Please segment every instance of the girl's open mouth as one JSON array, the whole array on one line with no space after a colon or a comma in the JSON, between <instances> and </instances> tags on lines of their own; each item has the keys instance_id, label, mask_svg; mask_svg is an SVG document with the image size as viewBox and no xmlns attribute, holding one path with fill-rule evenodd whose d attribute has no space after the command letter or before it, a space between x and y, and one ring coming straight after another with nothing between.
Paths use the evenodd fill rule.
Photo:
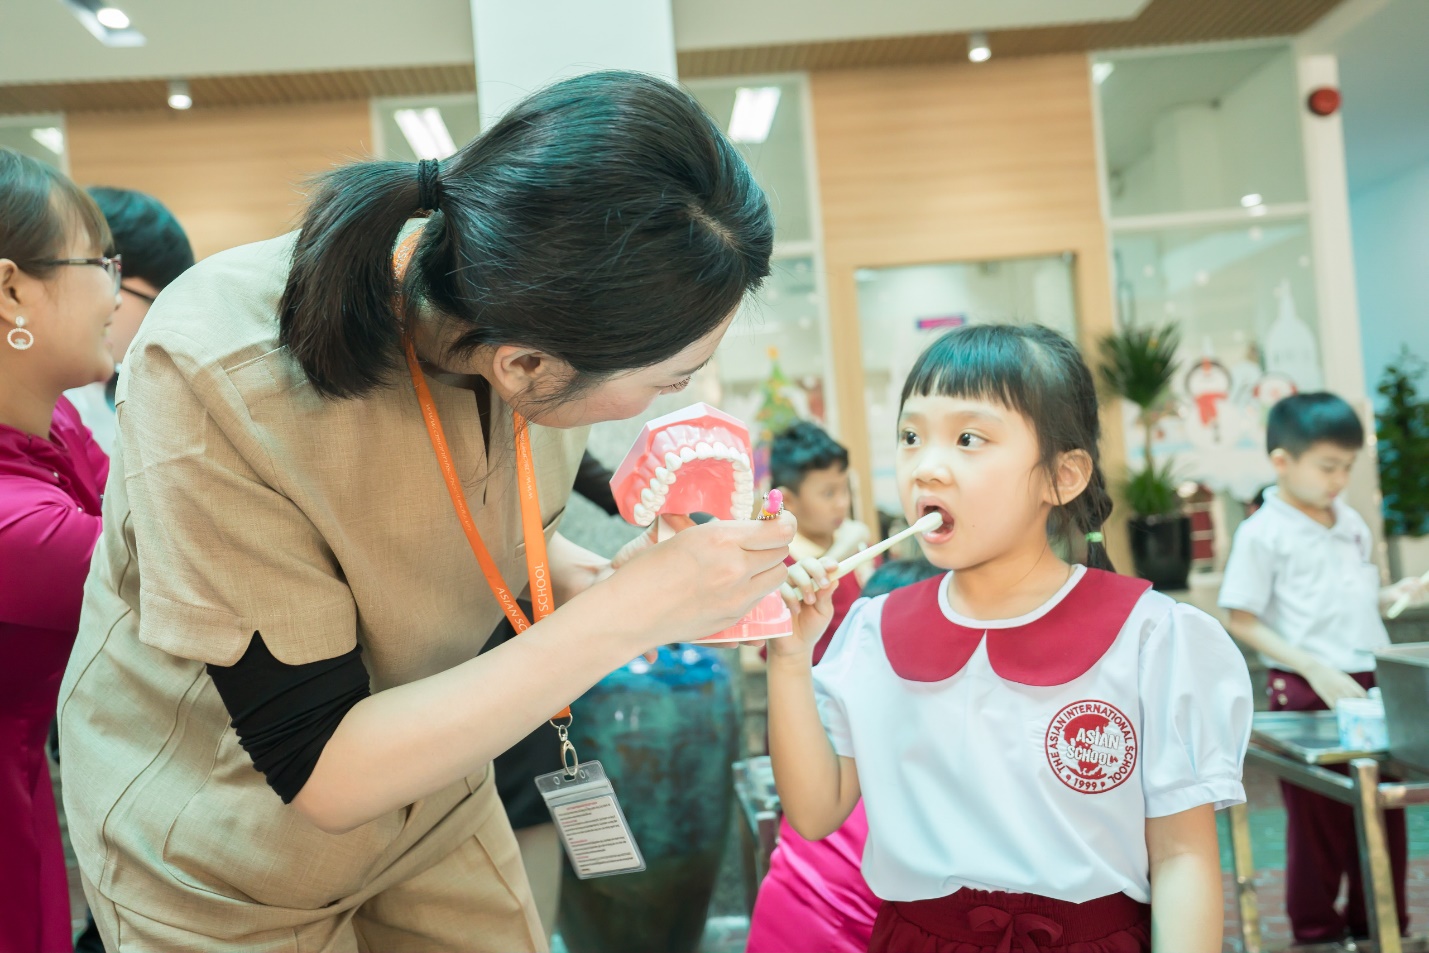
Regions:
<instances>
[{"instance_id":1,"label":"girl's open mouth","mask_svg":"<svg viewBox=\"0 0 1429 953\"><path fill-rule=\"evenodd\" d=\"M932 497L921 497L916 504L915 519L920 519L929 513L938 513L943 519L942 527L923 534L923 538L930 544L937 545L944 543L950 540L954 534L955 528L955 522L948 508L940 501Z\"/></svg>"}]
</instances>

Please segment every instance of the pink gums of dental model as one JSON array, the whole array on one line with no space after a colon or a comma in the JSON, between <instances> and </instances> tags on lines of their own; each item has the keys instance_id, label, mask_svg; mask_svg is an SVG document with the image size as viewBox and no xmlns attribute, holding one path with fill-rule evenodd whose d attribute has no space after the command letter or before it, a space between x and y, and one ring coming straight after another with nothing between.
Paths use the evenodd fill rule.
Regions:
<instances>
[{"instance_id":1,"label":"pink gums of dental model","mask_svg":"<svg viewBox=\"0 0 1429 953\"><path fill-rule=\"evenodd\" d=\"M751 450L748 428L736 418L700 402L647 423L610 482L621 516L638 527L657 523L657 541L674 534L659 516L705 513L720 519L750 519L754 504ZM698 641L705 642L736 642L761 640L792 635L791 614L777 591L766 596L735 626ZM762 518L776 518L783 500L774 489L761 512ZM771 507L773 514L762 515Z\"/></svg>"}]
</instances>

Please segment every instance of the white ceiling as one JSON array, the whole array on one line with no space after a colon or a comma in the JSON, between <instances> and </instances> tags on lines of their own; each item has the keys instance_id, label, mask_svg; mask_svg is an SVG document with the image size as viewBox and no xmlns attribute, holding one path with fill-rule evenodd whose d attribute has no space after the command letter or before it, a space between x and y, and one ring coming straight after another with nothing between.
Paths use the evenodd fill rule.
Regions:
<instances>
[{"instance_id":1,"label":"white ceiling","mask_svg":"<svg viewBox=\"0 0 1429 953\"><path fill-rule=\"evenodd\" d=\"M1134 18L1150 0L880 0L672 0L677 44L680 51L717 48L772 45L878 37L1033 27Z\"/></svg>"},{"instance_id":2,"label":"white ceiling","mask_svg":"<svg viewBox=\"0 0 1429 953\"><path fill-rule=\"evenodd\" d=\"M146 47L113 50L98 43L59 0L4 0L0 5L0 84L390 67L471 61L473 53L470 0L211 0L116 0L148 40ZM867 37L938 33L1123 19L1136 16L1149 0L721 0L672 0L678 50L771 45ZM555 6L594 0L545 0ZM553 14L553 29L563 21Z\"/></svg>"},{"instance_id":3,"label":"white ceiling","mask_svg":"<svg viewBox=\"0 0 1429 953\"><path fill-rule=\"evenodd\" d=\"M325 0L114 0L148 39L146 47L109 49L89 34L60 0L0 0L0 84L75 81L142 77L312 71L403 66L471 61L473 48L468 0Z\"/></svg>"},{"instance_id":4,"label":"white ceiling","mask_svg":"<svg viewBox=\"0 0 1429 953\"><path fill-rule=\"evenodd\" d=\"M1352 193L1402 174L1417 164L1429 163L1429 3L1424 0L1392 0L1333 44L1340 59L1340 80L1348 178Z\"/></svg>"}]
</instances>

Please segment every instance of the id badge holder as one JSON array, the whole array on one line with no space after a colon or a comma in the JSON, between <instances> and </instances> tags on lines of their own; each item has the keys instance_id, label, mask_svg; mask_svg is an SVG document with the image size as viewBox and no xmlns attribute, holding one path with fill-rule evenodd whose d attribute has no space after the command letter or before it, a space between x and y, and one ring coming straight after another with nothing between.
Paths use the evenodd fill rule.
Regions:
<instances>
[{"instance_id":1,"label":"id badge holder","mask_svg":"<svg viewBox=\"0 0 1429 953\"><path fill-rule=\"evenodd\" d=\"M610 782L599 761L591 761L536 777L535 782L552 816L576 876L582 880L643 871L646 865Z\"/></svg>"}]
</instances>

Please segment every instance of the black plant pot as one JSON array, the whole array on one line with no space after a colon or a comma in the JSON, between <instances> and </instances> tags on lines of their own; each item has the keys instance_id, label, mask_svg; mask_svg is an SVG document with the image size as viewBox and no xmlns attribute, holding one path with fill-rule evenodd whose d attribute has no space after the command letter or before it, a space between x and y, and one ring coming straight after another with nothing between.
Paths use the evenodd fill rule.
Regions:
<instances>
[{"instance_id":1,"label":"black plant pot","mask_svg":"<svg viewBox=\"0 0 1429 953\"><path fill-rule=\"evenodd\" d=\"M1137 575L1151 582L1158 591L1183 590L1187 588L1192 558L1192 533L1190 516L1182 515L1135 517L1130 521L1130 540L1134 565Z\"/></svg>"}]
</instances>

